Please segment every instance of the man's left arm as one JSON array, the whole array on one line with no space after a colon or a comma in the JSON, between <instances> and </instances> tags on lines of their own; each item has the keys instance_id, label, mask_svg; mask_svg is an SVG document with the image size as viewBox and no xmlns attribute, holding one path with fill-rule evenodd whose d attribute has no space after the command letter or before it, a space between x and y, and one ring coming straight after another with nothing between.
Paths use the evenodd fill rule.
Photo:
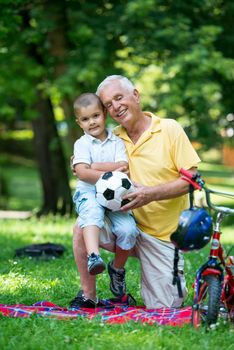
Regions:
<instances>
[{"instance_id":1,"label":"man's left arm","mask_svg":"<svg viewBox=\"0 0 234 350\"><path fill-rule=\"evenodd\" d=\"M121 208L122 211L131 210L143 206L153 201L157 201L171 199L181 196L189 192L189 186L188 182L179 177L178 179L165 183L155 186L144 186L140 184L135 184L136 191L124 196L124 199L129 199L131 202ZM201 161L197 154L190 142L182 127L175 121L169 125L168 132L172 141L171 151L173 156L174 163L176 164L178 170L184 168L192 172L196 173L197 169L197 164Z\"/></svg>"},{"instance_id":2,"label":"man's left arm","mask_svg":"<svg viewBox=\"0 0 234 350\"><path fill-rule=\"evenodd\" d=\"M176 179L176 180L163 184L155 186L144 186L140 184L134 183L135 191L123 197L125 199L131 200L130 202L122 207L121 206L121 211L132 210L145 205L153 201L157 201L175 198L185 194L189 192L189 183L181 178ZM190 169L187 169L193 173L196 173L197 169L194 167Z\"/></svg>"}]
</instances>

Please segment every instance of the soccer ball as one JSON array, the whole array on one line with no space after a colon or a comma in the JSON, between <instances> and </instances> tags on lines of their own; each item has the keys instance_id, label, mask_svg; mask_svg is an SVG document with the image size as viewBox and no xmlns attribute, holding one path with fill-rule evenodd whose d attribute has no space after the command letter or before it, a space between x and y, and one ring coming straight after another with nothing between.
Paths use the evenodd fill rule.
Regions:
<instances>
[{"instance_id":1,"label":"soccer ball","mask_svg":"<svg viewBox=\"0 0 234 350\"><path fill-rule=\"evenodd\" d=\"M123 200L122 197L127 194L134 191L134 187L131 181L125 173L117 171L111 171L103 174L99 179L96 184L96 198L99 204L105 208L111 211L118 211L121 207L129 202L129 200Z\"/></svg>"}]
</instances>

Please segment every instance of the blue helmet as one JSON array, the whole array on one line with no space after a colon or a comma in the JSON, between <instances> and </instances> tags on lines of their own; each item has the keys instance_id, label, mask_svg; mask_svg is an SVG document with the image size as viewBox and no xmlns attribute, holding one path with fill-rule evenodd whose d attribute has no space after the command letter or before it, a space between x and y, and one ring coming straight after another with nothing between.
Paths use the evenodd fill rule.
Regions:
<instances>
[{"instance_id":1,"label":"blue helmet","mask_svg":"<svg viewBox=\"0 0 234 350\"><path fill-rule=\"evenodd\" d=\"M189 209L182 212L179 219L179 224L176 231L170 235L171 240L179 250L188 251L200 249L204 247L210 240L212 233L212 218L204 208L193 207Z\"/></svg>"}]
</instances>

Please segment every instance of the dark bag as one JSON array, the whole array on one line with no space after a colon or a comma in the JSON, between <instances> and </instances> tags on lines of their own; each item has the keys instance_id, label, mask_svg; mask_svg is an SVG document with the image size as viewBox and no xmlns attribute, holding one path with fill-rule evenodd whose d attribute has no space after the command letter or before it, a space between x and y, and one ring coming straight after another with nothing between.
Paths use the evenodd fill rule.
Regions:
<instances>
[{"instance_id":1,"label":"dark bag","mask_svg":"<svg viewBox=\"0 0 234 350\"><path fill-rule=\"evenodd\" d=\"M15 255L17 257L24 257L26 256L36 258L40 258L51 259L60 257L64 252L65 251L65 247L64 246L60 244L56 244L48 242L49 243L35 244L30 245L17 249L16 248Z\"/></svg>"}]
</instances>

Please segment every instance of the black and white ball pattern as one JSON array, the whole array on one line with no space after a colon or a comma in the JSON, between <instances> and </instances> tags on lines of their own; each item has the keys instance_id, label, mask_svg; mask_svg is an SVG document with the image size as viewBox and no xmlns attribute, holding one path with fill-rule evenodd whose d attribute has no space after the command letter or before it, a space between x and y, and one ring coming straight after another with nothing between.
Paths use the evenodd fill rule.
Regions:
<instances>
[{"instance_id":1,"label":"black and white ball pattern","mask_svg":"<svg viewBox=\"0 0 234 350\"><path fill-rule=\"evenodd\" d=\"M123 200L122 197L127 194L134 191L134 187L131 181L128 176L124 173L117 171L111 171L103 174L97 182L96 185L96 198L99 204L111 211L118 211L121 207L129 202L128 200Z\"/></svg>"}]
</instances>

